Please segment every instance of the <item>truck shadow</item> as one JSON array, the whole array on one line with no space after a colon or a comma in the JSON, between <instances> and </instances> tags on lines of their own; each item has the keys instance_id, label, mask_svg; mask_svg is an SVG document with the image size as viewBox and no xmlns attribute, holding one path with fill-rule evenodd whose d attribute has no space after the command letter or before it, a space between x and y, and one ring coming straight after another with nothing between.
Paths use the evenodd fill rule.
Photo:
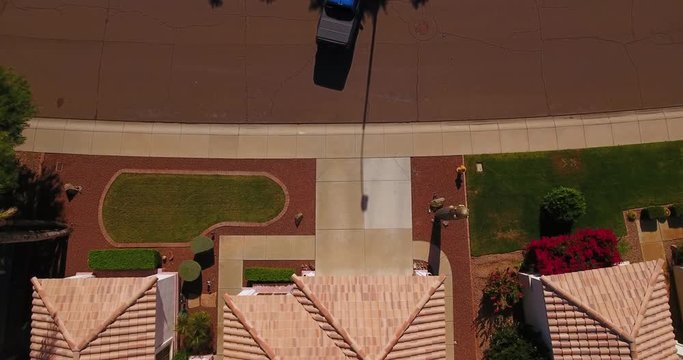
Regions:
<instances>
[{"instance_id":1,"label":"truck shadow","mask_svg":"<svg viewBox=\"0 0 683 360\"><path fill-rule=\"evenodd\" d=\"M347 48L339 46L324 44L318 44L316 55L313 78L315 84L322 87L340 91L344 89L353 59L354 47Z\"/></svg>"}]
</instances>

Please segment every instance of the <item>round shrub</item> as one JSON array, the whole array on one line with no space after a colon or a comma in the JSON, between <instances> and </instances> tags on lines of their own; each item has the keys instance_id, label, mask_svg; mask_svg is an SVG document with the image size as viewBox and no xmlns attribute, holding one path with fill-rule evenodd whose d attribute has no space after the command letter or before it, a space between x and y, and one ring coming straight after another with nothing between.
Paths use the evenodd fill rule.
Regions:
<instances>
[{"instance_id":1,"label":"round shrub","mask_svg":"<svg viewBox=\"0 0 683 360\"><path fill-rule=\"evenodd\" d=\"M200 276L201 272L201 265L195 261L191 260L185 260L180 264L178 269L179 275L183 281L190 282L194 281Z\"/></svg>"},{"instance_id":2,"label":"round shrub","mask_svg":"<svg viewBox=\"0 0 683 360\"><path fill-rule=\"evenodd\" d=\"M626 214L627 220L632 222L636 220L638 215L637 215L636 211L632 210L628 210Z\"/></svg>"},{"instance_id":3,"label":"round shrub","mask_svg":"<svg viewBox=\"0 0 683 360\"><path fill-rule=\"evenodd\" d=\"M484 300L493 310L494 314L504 314L510 311L521 299L523 295L516 272L508 268L504 271L498 270L490 273L483 291L484 295Z\"/></svg>"},{"instance_id":4,"label":"round shrub","mask_svg":"<svg viewBox=\"0 0 683 360\"><path fill-rule=\"evenodd\" d=\"M487 360L540 360L544 358L537 346L525 337L522 333L521 329L514 325L504 325L495 331L491 338L489 349L486 350L484 357Z\"/></svg>"},{"instance_id":5,"label":"round shrub","mask_svg":"<svg viewBox=\"0 0 683 360\"><path fill-rule=\"evenodd\" d=\"M214 241L209 238L205 236L201 235L195 238L191 241L191 245L190 245L192 253L196 255L213 249L214 247Z\"/></svg>"},{"instance_id":6,"label":"round shrub","mask_svg":"<svg viewBox=\"0 0 683 360\"><path fill-rule=\"evenodd\" d=\"M542 201L541 208L545 215L551 220L563 223L573 223L580 217L586 213L587 206L584 196L579 190L567 187L557 187L545 195Z\"/></svg>"}]
</instances>

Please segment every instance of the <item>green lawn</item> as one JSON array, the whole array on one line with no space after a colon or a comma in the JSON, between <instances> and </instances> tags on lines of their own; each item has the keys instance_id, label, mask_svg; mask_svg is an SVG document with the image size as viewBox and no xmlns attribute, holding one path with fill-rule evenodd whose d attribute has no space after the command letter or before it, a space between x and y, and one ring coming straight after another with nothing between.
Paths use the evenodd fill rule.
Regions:
<instances>
[{"instance_id":1,"label":"green lawn","mask_svg":"<svg viewBox=\"0 0 683 360\"><path fill-rule=\"evenodd\" d=\"M116 242L127 243L150 242L184 242L189 241L213 224L226 221L265 222L277 216L284 207L285 196L281 187L269 178L262 176L193 175L159 174L142 174L124 173L117 177L107 193L103 208L104 224L108 233Z\"/></svg>"},{"instance_id":2,"label":"green lawn","mask_svg":"<svg viewBox=\"0 0 683 360\"><path fill-rule=\"evenodd\" d=\"M588 212L577 222L577 227L596 227L613 229L619 235L626 234L621 211L625 209L683 201L683 141L674 142L578 150L492 155L474 155L466 157L468 202L471 214L470 220L471 251L473 256L495 253L502 253L520 249L539 235L539 206L542 196L555 186L563 185L577 188L584 192L588 205ZM476 173L475 162L483 162L484 173Z\"/></svg>"}]
</instances>

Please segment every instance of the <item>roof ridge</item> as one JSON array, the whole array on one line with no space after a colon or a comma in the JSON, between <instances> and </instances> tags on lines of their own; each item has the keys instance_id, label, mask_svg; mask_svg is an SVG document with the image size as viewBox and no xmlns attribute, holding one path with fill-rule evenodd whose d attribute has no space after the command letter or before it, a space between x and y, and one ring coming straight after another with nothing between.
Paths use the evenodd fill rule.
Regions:
<instances>
[{"instance_id":1,"label":"roof ridge","mask_svg":"<svg viewBox=\"0 0 683 360\"><path fill-rule=\"evenodd\" d=\"M631 336L634 338L636 337L640 329L641 324L644 319L647 307L651 299L654 288L658 281L660 275L662 271L663 259L658 259L655 261L650 261L653 263L647 289L645 294L639 307L639 310L637 314L637 317L631 332Z\"/></svg>"},{"instance_id":2,"label":"roof ridge","mask_svg":"<svg viewBox=\"0 0 683 360\"><path fill-rule=\"evenodd\" d=\"M52 303L48 298L44 288L43 289L42 285L35 276L31 278L31 282L33 285L36 292L45 306L45 307L57 326L62 335L72 351L73 352L77 351L77 345L74 340L72 335L65 326L55 307Z\"/></svg>"},{"instance_id":3,"label":"roof ridge","mask_svg":"<svg viewBox=\"0 0 683 360\"><path fill-rule=\"evenodd\" d=\"M404 321L396 332L394 336L387 344L383 350L380 357L377 358L380 360L384 360L393 349L405 332L415 319L419 313L434 294L443 283L445 279L445 275L442 274L438 276L437 280L422 297L418 302L406 321Z\"/></svg>"},{"instance_id":4,"label":"roof ridge","mask_svg":"<svg viewBox=\"0 0 683 360\"><path fill-rule=\"evenodd\" d=\"M246 319L242 312L233 301L227 293L223 293L223 297L226 304L233 314L238 320L254 340L270 359L276 359L276 354L267 342L260 336L256 330Z\"/></svg>"},{"instance_id":5,"label":"roof ridge","mask_svg":"<svg viewBox=\"0 0 683 360\"><path fill-rule=\"evenodd\" d=\"M157 278L155 275L151 275L144 278L143 286L127 301L114 310L110 316L99 326L91 331L78 345L78 351L82 350L94 339L101 333L138 300L157 283Z\"/></svg>"},{"instance_id":6,"label":"roof ridge","mask_svg":"<svg viewBox=\"0 0 683 360\"><path fill-rule=\"evenodd\" d=\"M556 293L600 323L610 329L630 343L634 343L634 338L628 333L601 314L589 306L586 305L579 299L562 288L548 277L546 276L541 276L540 279L544 286L548 287Z\"/></svg>"},{"instance_id":7,"label":"roof ridge","mask_svg":"<svg viewBox=\"0 0 683 360\"><path fill-rule=\"evenodd\" d=\"M339 322L323 304L305 283L295 273L291 277L295 284L302 292L313 304L319 311L321 316L323 316L329 325L333 327L334 329L361 359L365 359L366 357L365 351L353 340L348 332L343 328Z\"/></svg>"}]
</instances>

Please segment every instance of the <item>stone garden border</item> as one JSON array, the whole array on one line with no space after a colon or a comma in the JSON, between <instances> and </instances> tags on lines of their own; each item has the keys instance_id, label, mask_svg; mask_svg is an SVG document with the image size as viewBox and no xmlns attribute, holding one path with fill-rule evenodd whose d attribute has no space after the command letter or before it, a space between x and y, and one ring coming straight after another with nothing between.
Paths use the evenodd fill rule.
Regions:
<instances>
[{"instance_id":1,"label":"stone garden border","mask_svg":"<svg viewBox=\"0 0 683 360\"><path fill-rule=\"evenodd\" d=\"M104 201L109 190L114 181L123 173L142 174L164 174L187 175L213 175L236 176L263 176L268 178L280 186L284 193L285 197L283 209L274 218L262 223L229 221L217 223L204 230L201 234L206 235L217 228L229 226L244 227L265 227L281 219L289 208L290 198L288 190L285 184L277 177L267 172L251 171L215 171L193 170L166 170L144 169L120 169L113 175L104 188L100 196L98 207L98 222L100 230L107 242L111 245L117 248L185 248L190 246L190 242L174 243L176 242L162 243L118 243L109 235L104 225L103 216L103 211Z\"/></svg>"}]
</instances>

